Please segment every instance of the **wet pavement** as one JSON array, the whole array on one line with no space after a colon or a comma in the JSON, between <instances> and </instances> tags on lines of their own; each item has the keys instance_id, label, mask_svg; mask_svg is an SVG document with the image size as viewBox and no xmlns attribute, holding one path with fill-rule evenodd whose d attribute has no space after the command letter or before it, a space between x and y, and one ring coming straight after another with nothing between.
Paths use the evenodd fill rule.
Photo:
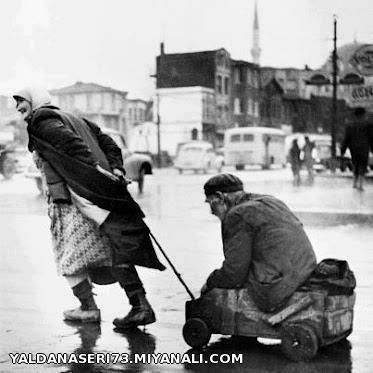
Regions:
<instances>
[{"instance_id":1,"label":"wet pavement","mask_svg":"<svg viewBox=\"0 0 373 373\"><path fill-rule=\"evenodd\" d=\"M321 349L314 361L307 363L295 363L287 360L281 353L278 346L265 346L242 338L214 336L208 348L203 351L203 361L215 354L242 354L242 363L229 364L197 363L200 352L192 351L184 341L181 332L184 322L184 304L189 297L170 269L164 272L143 269L139 271L148 293L148 297L157 314L158 321L144 329L123 333L113 332L112 319L128 312L129 308L125 295L117 285L96 286L97 299L103 318L101 325L76 325L62 321L61 313L64 309L78 306L63 278L57 277L53 259L45 204L31 181L18 176L12 181L0 181L0 217L2 253L0 263L1 288L0 295L0 372L115 372L119 371L136 372L327 372L370 372L373 365L373 323L372 274L373 253L370 248L373 237L371 226L373 213L373 185L369 180L364 193L351 189L351 179L346 176L318 175L313 186L305 184L298 188L292 186L289 170L247 171L235 172L244 182L246 191L274 194L285 201L303 220L319 260L329 257L346 259L355 273L357 281L354 330L348 341ZM219 221L209 213L202 191L203 184L210 175L188 174L178 175L174 169L155 170L155 174L146 179L145 194L137 196L135 184L129 187L147 215L146 221L191 290L196 296L209 273L221 265L222 257ZM96 353L127 354L122 356L132 359L138 354L184 354L184 363L160 364L113 362L109 364L83 363L31 365L22 364L12 365L9 353Z\"/></svg>"}]
</instances>

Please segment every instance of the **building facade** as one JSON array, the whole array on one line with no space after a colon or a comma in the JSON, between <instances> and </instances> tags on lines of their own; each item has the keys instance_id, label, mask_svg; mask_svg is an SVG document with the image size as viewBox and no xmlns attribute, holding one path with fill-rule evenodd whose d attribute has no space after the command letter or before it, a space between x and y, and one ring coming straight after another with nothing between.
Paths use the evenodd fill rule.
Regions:
<instances>
[{"instance_id":1,"label":"building facade","mask_svg":"<svg viewBox=\"0 0 373 373\"><path fill-rule=\"evenodd\" d=\"M199 100L200 106L199 112L206 113L197 138L209 141L219 146L222 142L225 129L236 126L258 125L259 121L260 81L260 70L258 65L243 61L235 61L225 49L189 53L171 54L165 54L162 46L161 53L157 58L157 90L161 105L163 95L161 91L166 89L168 97L174 92L179 101L183 99L188 107L188 98L185 94L182 98L177 90L183 88L183 92L195 92L192 87L199 87L203 100ZM194 122L185 117L186 113L181 110L179 112L180 118L174 121L174 126L181 126L184 121ZM163 127L165 111L161 109L162 135L168 126ZM189 126L178 130L179 133L190 131Z\"/></svg>"},{"instance_id":2,"label":"building facade","mask_svg":"<svg viewBox=\"0 0 373 373\"><path fill-rule=\"evenodd\" d=\"M260 125L260 113L261 89L260 69L258 65L244 61L231 60L231 65L232 87L232 92L230 96L230 109L233 119L230 126L242 127L243 126L256 126Z\"/></svg>"},{"instance_id":3,"label":"building facade","mask_svg":"<svg viewBox=\"0 0 373 373\"><path fill-rule=\"evenodd\" d=\"M126 114L126 102L127 92L122 91L92 83L76 82L75 84L63 88L51 90L52 102L63 110L70 111L85 116L86 118L95 122L101 126L111 128L119 131L125 135L127 131Z\"/></svg>"},{"instance_id":4,"label":"building facade","mask_svg":"<svg viewBox=\"0 0 373 373\"><path fill-rule=\"evenodd\" d=\"M262 85L265 86L272 80L275 79L280 85L284 91L285 94L295 97L305 99L309 99L312 93L312 89L310 87L307 83L313 73L313 71L307 67L306 65L304 69L290 68L262 67L261 68L261 77Z\"/></svg>"},{"instance_id":5,"label":"building facade","mask_svg":"<svg viewBox=\"0 0 373 373\"><path fill-rule=\"evenodd\" d=\"M212 131L215 121L215 100L214 91L210 88L197 86L193 87L163 88L158 89L156 99L159 103L155 106L159 109L161 136L161 149L166 151L172 156L176 155L178 144L193 140L201 140L214 141L212 135Z\"/></svg>"},{"instance_id":6,"label":"building facade","mask_svg":"<svg viewBox=\"0 0 373 373\"><path fill-rule=\"evenodd\" d=\"M373 111L373 60L371 56L373 55L373 45L358 42L356 41L343 45L337 49L337 98L346 101L347 105L352 106L365 106L369 111ZM327 97L331 98L333 94L332 80L333 66L331 56L325 62L319 69L313 72L313 78L319 79L322 84L311 84L311 93L316 96L323 97Z\"/></svg>"}]
</instances>

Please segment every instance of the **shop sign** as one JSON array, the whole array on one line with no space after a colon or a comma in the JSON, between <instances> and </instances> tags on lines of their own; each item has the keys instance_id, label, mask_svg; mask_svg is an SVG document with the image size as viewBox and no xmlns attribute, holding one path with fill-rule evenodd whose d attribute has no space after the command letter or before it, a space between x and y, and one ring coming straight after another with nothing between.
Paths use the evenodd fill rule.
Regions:
<instances>
[{"instance_id":1,"label":"shop sign","mask_svg":"<svg viewBox=\"0 0 373 373\"><path fill-rule=\"evenodd\" d=\"M373 106L373 85L366 85L368 86L357 87L352 90L352 103L355 105L369 106Z\"/></svg>"},{"instance_id":2,"label":"shop sign","mask_svg":"<svg viewBox=\"0 0 373 373\"><path fill-rule=\"evenodd\" d=\"M373 45L371 44L367 44L357 49L353 55L350 61L353 66L358 70L361 75L368 76L373 76Z\"/></svg>"}]
</instances>

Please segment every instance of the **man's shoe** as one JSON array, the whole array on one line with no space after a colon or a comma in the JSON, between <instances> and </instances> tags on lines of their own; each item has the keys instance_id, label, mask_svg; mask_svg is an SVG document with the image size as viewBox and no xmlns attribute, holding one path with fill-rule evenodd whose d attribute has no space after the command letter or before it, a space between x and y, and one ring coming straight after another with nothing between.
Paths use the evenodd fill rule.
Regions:
<instances>
[{"instance_id":1,"label":"man's shoe","mask_svg":"<svg viewBox=\"0 0 373 373\"><path fill-rule=\"evenodd\" d=\"M79 306L79 308L64 311L63 314L65 320L79 322L85 323L94 322L100 322L101 320L100 309L82 310Z\"/></svg>"},{"instance_id":2,"label":"man's shoe","mask_svg":"<svg viewBox=\"0 0 373 373\"><path fill-rule=\"evenodd\" d=\"M133 296L130 300L133 307L130 311L126 316L122 318L118 318L114 319L113 324L118 328L123 329L134 328L141 325L147 325L155 322L156 320L155 314L153 310L144 293L138 293Z\"/></svg>"},{"instance_id":3,"label":"man's shoe","mask_svg":"<svg viewBox=\"0 0 373 373\"><path fill-rule=\"evenodd\" d=\"M135 327L143 325L147 325L155 322L156 320L155 314L151 307L145 308L141 306L133 307L130 311L125 317L121 318L117 318L113 320L113 324L118 328L123 329L135 328Z\"/></svg>"}]
</instances>

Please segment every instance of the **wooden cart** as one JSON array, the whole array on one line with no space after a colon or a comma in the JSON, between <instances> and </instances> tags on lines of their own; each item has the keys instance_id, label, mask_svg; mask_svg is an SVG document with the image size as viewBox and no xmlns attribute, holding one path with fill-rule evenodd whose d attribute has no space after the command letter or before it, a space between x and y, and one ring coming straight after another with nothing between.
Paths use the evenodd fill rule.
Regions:
<instances>
[{"instance_id":1,"label":"wooden cart","mask_svg":"<svg viewBox=\"0 0 373 373\"><path fill-rule=\"evenodd\" d=\"M345 338L352 332L353 320L353 309L355 301L355 294L347 295L328 295L327 291L321 290L309 292L296 292L281 311L274 313L262 313L253 302L246 289L213 289L202 297L197 299L186 302L186 322L183 328L183 335L187 344L196 349L207 345L212 334L234 335L282 339L281 347L284 354L292 360L299 361L310 360L316 355L319 347L334 343Z\"/></svg>"}]
</instances>

